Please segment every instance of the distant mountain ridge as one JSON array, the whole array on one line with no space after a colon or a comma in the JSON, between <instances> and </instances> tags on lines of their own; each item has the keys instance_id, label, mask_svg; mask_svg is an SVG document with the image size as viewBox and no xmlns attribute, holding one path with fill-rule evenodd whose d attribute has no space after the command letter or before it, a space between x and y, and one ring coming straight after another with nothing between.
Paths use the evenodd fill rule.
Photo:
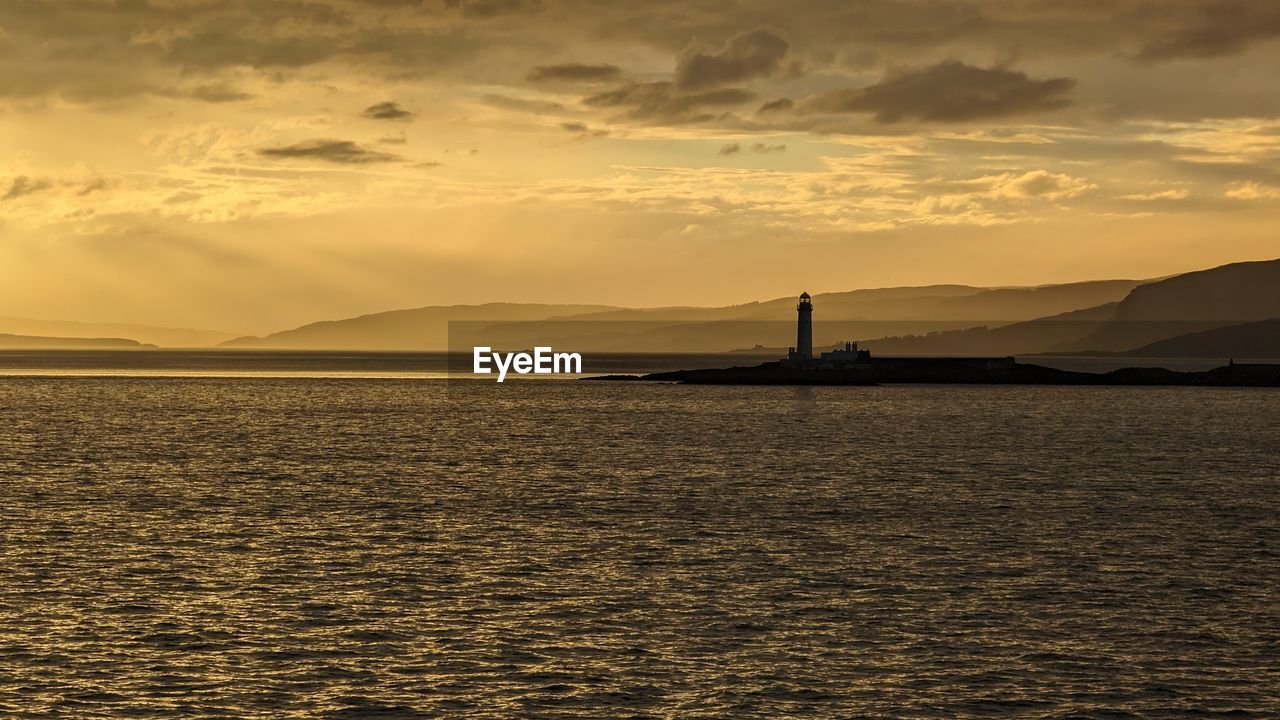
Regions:
<instances>
[{"instance_id":1,"label":"distant mountain ridge","mask_svg":"<svg viewBox=\"0 0 1280 720\"><path fill-rule=\"evenodd\" d=\"M165 347L207 347L215 345L233 337L231 333L214 330L163 327L128 323L98 323L60 320L41 320L28 318L0 316L0 334L63 338L69 339L116 338L127 338L141 343Z\"/></svg>"},{"instance_id":2,"label":"distant mountain ridge","mask_svg":"<svg viewBox=\"0 0 1280 720\"><path fill-rule=\"evenodd\" d=\"M921 354L925 355L972 354L1014 355L1044 353L1146 353L1152 357L1213 357L1242 354L1212 347L1214 342L1245 343L1243 331L1201 335L1208 330L1280 317L1280 259L1231 264L1139 284L1117 302L998 327L978 327L926 334L872 338L864 343L878 353ZM1265 339L1254 338L1253 344L1240 347L1266 348ZM1186 355L1193 346L1206 355ZM1172 338L1189 337L1175 343Z\"/></svg>"},{"instance_id":3,"label":"distant mountain ridge","mask_svg":"<svg viewBox=\"0 0 1280 720\"><path fill-rule=\"evenodd\" d=\"M876 338L864 342L865 347L879 354L922 355L994 355L999 356L1033 354L1076 341L1097 330L1112 317L1119 303L1113 302L1101 305L1002 326L992 327L985 326L897 337Z\"/></svg>"},{"instance_id":4,"label":"distant mountain ridge","mask_svg":"<svg viewBox=\"0 0 1280 720\"><path fill-rule=\"evenodd\" d=\"M815 308L820 307L824 317L839 320L907 320L927 322L966 322L994 324L1026 321L1117 301L1142 284L1141 280L1106 280L1041 286L991 289L973 288L974 292L950 295L923 294L913 297L888 297L871 300L860 297L861 291L814 296ZM790 319L794 312L794 298L787 298L785 302L789 314L779 319Z\"/></svg>"},{"instance_id":5,"label":"distant mountain ridge","mask_svg":"<svg viewBox=\"0 0 1280 720\"><path fill-rule=\"evenodd\" d=\"M382 350L437 350L449 347L449 323L464 323L506 321L537 321L556 316L598 312L618 309L611 306L498 303L477 305L436 306L376 313L341 320L321 321L260 337L241 337L222 343L224 347L247 348Z\"/></svg>"},{"instance_id":6,"label":"distant mountain ridge","mask_svg":"<svg viewBox=\"0 0 1280 720\"><path fill-rule=\"evenodd\" d=\"M816 348L855 339L880 355L1021 355L1041 353L1126 353L1153 346L1152 352L1183 353L1228 341L1248 347L1268 347L1265 325L1221 334L1197 335L1211 330L1280 318L1280 260L1237 263L1153 280L1104 280L1041 286L988 288L956 284L864 289L815 294L814 342ZM234 337L217 331L124 324L85 323L0 317L0 347L132 347L137 346L258 348L262 349L436 351L485 343L501 349L527 348L539 344L592 352L725 352L744 347L783 347L794 342L795 300L794 296L720 307L667 307L640 309L590 304L494 303L412 308L316 322L262 336Z\"/></svg>"},{"instance_id":7,"label":"distant mountain ridge","mask_svg":"<svg viewBox=\"0 0 1280 720\"><path fill-rule=\"evenodd\" d=\"M437 306L377 313L341 320L319 322L261 337L237 338L222 345L243 348L441 350L450 346L448 325L455 322L455 329L476 330L475 323L492 323L487 340L453 337L455 349L471 342L492 343L494 347L528 347L534 344L562 345L584 351L679 352L719 351L762 343L786 343L796 314L794 296L759 302L712 308L686 307L636 309L607 306L496 303L461 306ZM985 288L961 285L886 288L817 294L813 299L821 314L814 327L820 343L868 335L951 329L979 323L1009 323L1120 300L1141 281L1109 280L1023 288Z\"/></svg>"},{"instance_id":8,"label":"distant mountain ridge","mask_svg":"<svg viewBox=\"0 0 1280 720\"><path fill-rule=\"evenodd\" d=\"M1228 326L1181 335L1152 343L1124 353L1131 356L1158 358L1211 358L1216 357L1246 359L1271 359L1280 358L1280 318Z\"/></svg>"},{"instance_id":9,"label":"distant mountain ridge","mask_svg":"<svg viewBox=\"0 0 1280 720\"><path fill-rule=\"evenodd\" d=\"M20 350L28 349L39 350L65 349L69 350L86 349L140 349L153 347L134 340L122 338L74 338L18 335L3 333L0 337L0 348Z\"/></svg>"},{"instance_id":10,"label":"distant mountain ridge","mask_svg":"<svg viewBox=\"0 0 1280 720\"><path fill-rule=\"evenodd\" d=\"M1059 351L1128 351L1150 343L1194 332L1280 317L1280 260L1236 263L1175 276L1140 286L1122 300L1110 320L1079 340L1054 348Z\"/></svg>"},{"instance_id":11,"label":"distant mountain ridge","mask_svg":"<svg viewBox=\"0 0 1280 720\"><path fill-rule=\"evenodd\" d=\"M1135 280L1105 280L1042 286L990 288L961 285L941 285L863 289L813 295L813 301L821 314L819 319L841 321L863 320L877 322L896 321L936 322L940 321L1015 322L1119 300L1143 282ZM796 297L789 296L770 300L716 308L678 307L647 309L622 309L553 319L628 321L700 322L726 320L785 321L794 320Z\"/></svg>"}]
</instances>

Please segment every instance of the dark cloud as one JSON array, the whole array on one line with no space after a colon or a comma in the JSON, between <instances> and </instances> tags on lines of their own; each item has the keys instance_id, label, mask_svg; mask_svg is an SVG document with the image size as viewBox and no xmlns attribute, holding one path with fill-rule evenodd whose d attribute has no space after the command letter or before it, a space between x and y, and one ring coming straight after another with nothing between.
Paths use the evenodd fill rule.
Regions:
<instances>
[{"instance_id":1,"label":"dark cloud","mask_svg":"<svg viewBox=\"0 0 1280 720\"><path fill-rule=\"evenodd\" d=\"M715 115L699 111L705 108L722 108L740 105L754 99L754 93L736 88L727 88L688 94L678 92L671 82L654 82L626 85L616 89L587 97L582 102L590 107L603 108L626 108L625 119L656 122L696 122L712 119Z\"/></svg>"},{"instance_id":2,"label":"dark cloud","mask_svg":"<svg viewBox=\"0 0 1280 720\"><path fill-rule=\"evenodd\" d=\"M656 52L677 59L672 99L772 78L767 102L755 121L782 122L765 114L788 110L780 95L798 99L836 86L839 81L884 66L926 67L942 58L1016 57L1046 75L1079 77L1079 105L1098 116L1119 105L1118 115L1180 120L1204 117L1263 117L1275 93L1264 89L1267 70L1262 52L1238 58L1231 64L1184 62L1172 67L1149 67L1161 61L1231 56L1280 36L1280 3L1270 0L969 0L817 0L781 5L774 0L739 0L726 4L700 0L650 0L642 4L557 0L289 0L218 2L201 0L5 0L0 3L0 101L35 106L50 96L93 105L174 96L214 103L249 100L242 90L302 80L314 87L381 87L380 83L432 77L458 87L496 88L535 64L529 78L535 82L620 84ZM587 55L623 66L577 63L549 64L566 52L597 52L605 46L616 56ZM1194 93L1180 92L1212 71L1222 78ZM865 123L864 118L809 118L814 123ZM274 94L265 90L255 99L267 110ZM690 46L691 37L724 44ZM1202 71L1199 77L1187 80L1181 73ZM1161 97L1149 100L1157 83Z\"/></svg>"},{"instance_id":3,"label":"dark cloud","mask_svg":"<svg viewBox=\"0 0 1280 720\"><path fill-rule=\"evenodd\" d=\"M371 150L351 141L331 139L313 139L286 146L260 149L259 154L267 157L313 159L344 164L364 164L395 161L400 159L398 155Z\"/></svg>"},{"instance_id":4,"label":"dark cloud","mask_svg":"<svg viewBox=\"0 0 1280 720\"><path fill-rule=\"evenodd\" d=\"M189 88L165 88L165 90L156 90L155 95L185 100L199 100L203 102L240 102L246 100L252 100L253 96L223 83L205 83L207 84Z\"/></svg>"},{"instance_id":5,"label":"dark cloud","mask_svg":"<svg viewBox=\"0 0 1280 720\"><path fill-rule=\"evenodd\" d=\"M1247 2L1230 0L1203 5L1191 15L1188 24L1144 46L1138 57L1146 61L1160 61L1181 58L1203 58L1224 56L1241 52L1252 42L1280 36L1280 4L1273 1Z\"/></svg>"},{"instance_id":6,"label":"dark cloud","mask_svg":"<svg viewBox=\"0 0 1280 720\"><path fill-rule=\"evenodd\" d=\"M423 29L408 27L378 27L365 28L352 35L347 44L334 49L334 54L350 58L348 66L399 80L410 78L447 74L477 57L483 57L488 49L486 38L465 28ZM514 46L519 46L519 41L512 41Z\"/></svg>"},{"instance_id":7,"label":"dark cloud","mask_svg":"<svg viewBox=\"0 0 1280 720\"><path fill-rule=\"evenodd\" d=\"M764 113L779 112L793 109L794 103L791 99L783 97L765 103L759 108L758 113Z\"/></svg>"},{"instance_id":8,"label":"dark cloud","mask_svg":"<svg viewBox=\"0 0 1280 720\"><path fill-rule=\"evenodd\" d=\"M786 152L786 144L777 144L755 143L749 145L745 145L740 143L731 143L722 146L718 152L720 156L735 155L747 151L757 154L766 154L778 152Z\"/></svg>"},{"instance_id":9,"label":"dark cloud","mask_svg":"<svg viewBox=\"0 0 1280 720\"><path fill-rule=\"evenodd\" d=\"M1069 93L1076 83L1070 78L1032 79L1023 73L1001 68L980 68L952 61L897 75L865 88L830 91L807 99L798 108L805 113L871 113L878 122L893 123L908 119L924 121L960 121L1009 116L1058 109L1070 104Z\"/></svg>"},{"instance_id":10,"label":"dark cloud","mask_svg":"<svg viewBox=\"0 0 1280 720\"><path fill-rule=\"evenodd\" d=\"M566 108L560 103L549 101L514 97L496 94L487 94L482 99L485 103L492 106L508 110L538 114L555 114L564 112Z\"/></svg>"},{"instance_id":11,"label":"dark cloud","mask_svg":"<svg viewBox=\"0 0 1280 720\"><path fill-rule=\"evenodd\" d=\"M540 0L447 0L447 6L459 8L464 18L484 20L512 14L527 12L535 12L542 8Z\"/></svg>"},{"instance_id":12,"label":"dark cloud","mask_svg":"<svg viewBox=\"0 0 1280 720\"><path fill-rule=\"evenodd\" d=\"M622 74L620 68L614 65L604 64L595 65L576 63L566 63L562 64L537 66L528 74L528 79L533 82L579 82L588 83L613 81L620 79Z\"/></svg>"},{"instance_id":13,"label":"dark cloud","mask_svg":"<svg viewBox=\"0 0 1280 720\"><path fill-rule=\"evenodd\" d=\"M384 101L368 107L362 111L361 115L366 118L382 120L408 120L414 117L415 113L406 110L397 103L393 101Z\"/></svg>"},{"instance_id":14,"label":"dark cloud","mask_svg":"<svg viewBox=\"0 0 1280 720\"><path fill-rule=\"evenodd\" d=\"M293 71L339 58L344 71L366 76L402 78L441 74L493 49L483 23L468 22L450 14L428 13L419 3L372 0L274 0L227 2L200 0L109 0L6 0L0 6L0 97L57 94L76 100L103 101L149 94L174 94L174 69L184 78L215 74L229 68L250 68L270 73L273 80L289 79ZM455 3L464 17L495 17L509 11L534 8L537 3L502 0L474 0ZM513 54L543 45L537 32L501 40L502 53ZM218 92L203 100L224 101L231 99ZM520 66L531 56L521 55Z\"/></svg>"},{"instance_id":15,"label":"dark cloud","mask_svg":"<svg viewBox=\"0 0 1280 720\"><path fill-rule=\"evenodd\" d=\"M587 140L594 137L603 137L609 135L607 129L593 128L585 123L561 123L561 128L563 131L570 132L577 136L577 140Z\"/></svg>"},{"instance_id":16,"label":"dark cloud","mask_svg":"<svg viewBox=\"0 0 1280 720\"><path fill-rule=\"evenodd\" d=\"M230 86L219 84L204 84L191 89L186 95L191 98L212 103L223 103L244 101L254 98L252 94L242 92Z\"/></svg>"},{"instance_id":17,"label":"dark cloud","mask_svg":"<svg viewBox=\"0 0 1280 720\"><path fill-rule=\"evenodd\" d=\"M17 32L46 66L91 75L94 63L108 62L113 68L129 67L131 72L124 75L146 78L145 71L175 66L186 74L211 73L230 68L250 68L275 73L277 80L289 72L341 57L349 67L382 75L412 76L440 72L473 55L485 45L470 36L464 24L423 27L388 20L411 20L407 5L398 19L364 2L271 0L262 2L99 2L95 0L71 0L56 4L17 0L0 4L0 26L11 36Z\"/></svg>"},{"instance_id":18,"label":"dark cloud","mask_svg":"<svg viewBox=\"0 0 1280 720\"><path fill-rule=\"evenodd\" d=\"M307 35L257 38L244 36L241 26L219 23L194 29L190 35L180 36L169 41L165 54L169 61L188 69L216 69L240 66L264 69L287 68L300 68L321 62L335 55L336 47Z\"/></svg>"},{"instance_id":19,"label":"dark cloud","mask_svg":"<svg viewBox=\"0 0 1280 720\"><path fill-rule=\"evenodd\" d=\"M41 178L34 178L24 175L14 176L11 181L8 189L0 199L0 201L8 201L39 192L50 188L52 184L49 180Z\"/></svg>"},{"instance_id":20,"label":"dark cloud","mask_svg":"<svg viewBox=\"0 0 1280 720\"><path fill-rule=\"evenodd\" d=\"M778 70L789 49L789 44L778 32L765 28L757 29L736 35L729 39L719 51L712 53L701 52L688 48L678 56L675 77L677 87L684 91L701 90L735 84L750 79L771 74Z\"/></svg>"}]
</instances>

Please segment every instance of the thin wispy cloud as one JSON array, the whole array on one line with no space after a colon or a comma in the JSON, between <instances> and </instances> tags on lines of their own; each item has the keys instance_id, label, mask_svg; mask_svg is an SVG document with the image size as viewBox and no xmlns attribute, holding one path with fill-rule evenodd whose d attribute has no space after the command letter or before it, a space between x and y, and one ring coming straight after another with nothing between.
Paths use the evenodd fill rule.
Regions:
<instances>
[{"instance_id":1,"label":"thin wispy cloud","mask_svg":"<svg viewBox=\"0 0 1280 720\"><path fill-rule=\"evenodd\" d=\"M341 164L364 164L389 162L400 160L399 156L389 153L371 150L352 141L329 139L312 139L284 146L263 148L258 151L260 155L271 158L296 159L312 159Z\"/></svg>"},{"instance_id":2,"label":"thin wispy cloud","mask_svg":"<svg viewBox=\"0 0 1280 720\"><path fill-rule=\"evenodd\" d=\"M370 106L361 112L362 117L379 120L393 120L400 121L412 119L416 114L407 110L394 101L385 101Z\"/></svg>"}]
</instances>

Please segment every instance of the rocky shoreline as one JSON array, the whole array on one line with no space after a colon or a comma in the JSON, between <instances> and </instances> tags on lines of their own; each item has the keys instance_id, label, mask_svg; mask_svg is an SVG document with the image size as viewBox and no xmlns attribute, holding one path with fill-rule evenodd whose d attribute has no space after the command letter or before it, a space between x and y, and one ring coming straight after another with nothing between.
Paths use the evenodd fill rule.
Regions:
<instances>
[{"instance_id":1,"label":"rocky shoreline","mask_svg":"<svg viewBox=\"0 0 1280 720\"><path fill-rule=\"evenodd\" d=\"M875 385L892 383L1158 386L1280 387L1280 364L1232 364L1205 371L1176 371L1163 368L1126 368L1103 373L1078 372L1016 362L1009 358L874 358L870 363L854 368L837 369L795 368L776 362L746 367L683 370L642 375L614 375L598 377L593 380L666 382L686 384L747 385Z\"/></svg>"}]
</instances>

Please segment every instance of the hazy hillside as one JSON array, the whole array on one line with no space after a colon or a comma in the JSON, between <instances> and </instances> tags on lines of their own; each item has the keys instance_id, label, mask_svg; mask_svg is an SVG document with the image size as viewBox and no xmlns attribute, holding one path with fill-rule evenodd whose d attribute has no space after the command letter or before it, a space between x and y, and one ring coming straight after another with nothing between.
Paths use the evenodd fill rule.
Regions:
<instances>
[{"instance_id":1,"label":"hazy hillside","mask_svg":"<svg viewBox=\"0 0 1280 720\"><path fill-rule=\"evenodd\" d=\"M935 285L931 286L865 289L836 293L821 293L813 296L814 303L824 307L823 320L885 319L920 319L911 309L915 302L933 303L948 298L968 296L986 292L985 288L960 285ZM617 309L604 312L574 315L573 320L644 322L697 322L731 320L793 321L798 291L795 295L763 301L718 307L670 307L646 309ZM882 317L880 312L867 313L883 306L896 307L891 317Z\"/></svg>"},{"instance_id":2,"label":"hazy hillside","mask_svg":"<svg viewBox=\"0 0 1280 720\"><path fill-rule=\"evenodd\" d=\"M1126 355L1159 358L1169 357L1273 359L1280 358L1280 318L1223 327L1187 334L1155 342L1130 351Z\"/></svg>"},{"instance_id":3,"label":"hazy hillside","mask_svg":"<svg viewBox=\"0 0 1280 720\"><path fill-rule=\"evenodd\" d=\"M938 322L1002 323L1029 320L1120 300L1141 282L1130 280L1107 280L1047 286L993 289L961 285L942 285L869 289L814 295L815 321L839 321L862 320L875 322L906 321L920 322L922 333ZM727 320L794 321L796 296L789 296L766 301L715 308L677 307L650 309L624 309L574 316L574 320L669 322L698 322Z\"/></svg>"},{"instance_id":4,"label":"hazy hillside","mask_svg":"<svg viewBox=\"0 0 1280 720\"><path fill-rule=\"evenodd\" d=\"M984 288L963 285L881 288L815 295L814 340L816 348L855 338L878 354L923 355L1002 355L1047 352L1126 351L1168 338L1244 322L1280 317L1280 264L1280 260L1235 264L1147 283L1131 280L1096 281L1034 287ZM786 297L731 306L630 309L600 305L491 303L479 305L431 306L314 323L262 337L227 338L223 333L202 330L0 318L0 332L11 335L2 347L73 347L136 346L139 342L168 347L193 347L217 344L234 348L416 350L437 350L486 344L506 349L543 344L593 352L721 352L759 345L782 347L794 343L795 297Z\"/></svg>"},{"instance_id":5,"label":"hazy hillside","mask_svg":"<svg viewBox=\"0 0 1280 720\"><path fill-rule=\"evenodd\" d=\"M1197 342L1207 343L1230 338L1241 343L1260 342L1265 344L1266 338L1242 335L1200 336L1198 332L1246 321L1280 317L1280 260L1229 265L1136 285L1119 301L1004 326L988 326L952 331L921 333L863 341L865 346L880 354L955 355L1001 355L1052 352L1125 352L1163 339L1196 334ZM1195 356L1203 350L1193 350L1191 340L1149 350L1174 356ZM953 304L984 302L983 294L951 300ZM1037 292L1052 290L1070 297L1071 286L1054 286ZM1222 350L1207 356L1225 355Z\"/></svg>"},{"instance_id":6,"label":"hazy hillside","mask_svg":"<svg viewBox=\"0 0 1280 720\"><path fill-rule=\"evenodd\" d=\"M1133 280L1110 280L1035 287L987 289L967 288L968 292L958 291L964 286L940 286L953 291L945 294L931 292L936 288L921 288L918 295L882 296L860 292L824 294L814 297L815 319L896 321L905 320L929 323L945 321L987 325L1030 320L1119 301L1142 282ZM794 299L788 298L776 308L777 319L791 319L794 314Z\"/></svg>"},{"instance_id":7,"label":"hazy hillside","mask_svg":"<svg viewBox=\"0 0 1280 720\"><path fill-rule=\"evenodd\" d=\"M475 345L486 345L499 348L527 348L538 344L594 352L721 353L759 345L784 348L795 343L796 326L793 318L788 320L725 320L694 322L563 320L520 323L497 323L486 326L476 324L469 335L457 334L452 338L455 349L465 349ZM842 340L906 333L918 330L922 323L914 321L815 321L813 327L815 348L830 345ZM928 323L929 327L955 328L968 323Z\"/></svg>"},{"instance_id":8,"label":"hazy hillside","mask_svg":"<svg viewBox=\"0 0 1280 720\"><path fill-rule=\"evenodd\" d=\"M1137 287L1120 302L1112 319L1084 338L1051 349L1057 351L1128 351L1160 340L1219 327L1280 317L1280 260L1232 264L1176 276Z\"/></svg>"},{"instance_id":9,"label":"hazy hillside","mask_svg":"<svg viewBox=\"0 0 1280 720\"><path fill-rule=\"evenodd\" d=\"M526 321L542 320L550 317L611 310L610 306L490 303L479 305L435 306L378 313L342 320L316 322L291 330L274 333L264 337L242 337L222 343L227 347L252 348L408 350L437 350L449 347L449 323L460 323L453 328L458 332L467 330L462 324L473 322Z\"/></svg>"},{"instance_id":10,"label":"hazy hillside","mask_svg":"<svg viewBox=\"0 0 1280 720\"><path fill-rule=\"evenodd\" d=\"M19 335L64 338L130 338L141 343L167 347L206 347L215 345L233 337L228 333L218 331L182 328L173 328L121 323L91 323L71 321L41 320L12 317L0 317L0 333Z\"/></svg>"},{"instance_id":11,"label":"hazy hillside","mask_svg":"<svg viewBox=\"0 0 1280 720\"><path fill-rule=\"evenodd\" d=\"M992 355L997 356L1039 353L1063 343L1076 341L1095 331L1113 316L1118 303L1108 303L1103 305L998 327L980 327L949 331L932 332L927 334L877 338L863 341L861 346L883 355L944 355L971 356Z\"/></svg>"},{"instance_id":12,"label":"hazy hillside","mask_svg":"<svg viewBox=\"0 0 1280 720\"><path fill-rule=\"evenodd\" d=\"M794 341L795 297L714 308L682 307L635 309L581 305L492 304L472 306L438 306L373 314L345 320L319 322L262 337L237 338L223 344L229 347L416 350L443 349L451 341L455 348L481 344L507 348L546 344L588 351L679 352L717 352L760 344L786 346ZM1118 280L1027 288L988 289L961 285L868 289L815 296L815 343L824 344L847 339L915 334L963 328L976 324L1015 322L1116 301L1136 285L1136 281ZM449 322L455 322L453 339L448 338Z\"/></svg>"},{"instance_id":13,"label":"hazy hillside","mask_svg":"<svg viewBox=\"0 0 1280 720\"><path fill-rule=\"evenodd\" d=\"M930 343L905 342L890 352L917 352L921 354L1008 354L1003 348L1016 346L1018 353L1039 351L1051 344L1084 336L1109 316L1109 309L1137 285L1137 281L1119 280L1026 288L987 289L956 285L861 290L814 295L814 342L816 349L851 339L918 336L933 332L949 337L934 350L922 346ZM476 344L510 348L546 344L596 352L720 352L756 346L785 347L795 343L795 297L719 308L664 308L653 310L620 310L588 314L532 324L496 325L454 347ZM1005 333L981 330L956 338L952 334L981 323L991 326L1077 310L1081 304L1106 307L1093 309L1093 315L1043 319L1038 326Z\"/></svg>"},{"instance_id":14,"label":"hazy hillside","mask_svg":"<svg viewBox=\"0 0 1280 720\"><path fill-rule=\"evenodd\" d=\"M98 349L102 350L111 349L140 349L146 346L134 340L121 338L76 338L33 336L6 334L0 334L0 348L9 349Z\"/></svg>"},{"instance_id":15,"label":"hazy hillside","mask_svg":"<svg viewBox=\"0 0 1280 720\"><path fill-rule=\"evenodd\" d=\"M1235 264L1151 282L1111 280L1045 286L988 289L962 285L886 288L820 294L814 297L814 340L817 347L855 338L881 354L960 355L1001 355L1046 352L1125 351L1162 339L1230 324L1280 317L1280 261ZM237 338L224 345L253 348L430 350L486 344L506 349L543 344L596 352L719 352L758 345L786 347L794 341L795 297L714 308L682 307L631 309L591 305L493 304L462 306L437 306L372 314L350 319L314 323L261 338Z\"/></svg>"}]
</instances>

